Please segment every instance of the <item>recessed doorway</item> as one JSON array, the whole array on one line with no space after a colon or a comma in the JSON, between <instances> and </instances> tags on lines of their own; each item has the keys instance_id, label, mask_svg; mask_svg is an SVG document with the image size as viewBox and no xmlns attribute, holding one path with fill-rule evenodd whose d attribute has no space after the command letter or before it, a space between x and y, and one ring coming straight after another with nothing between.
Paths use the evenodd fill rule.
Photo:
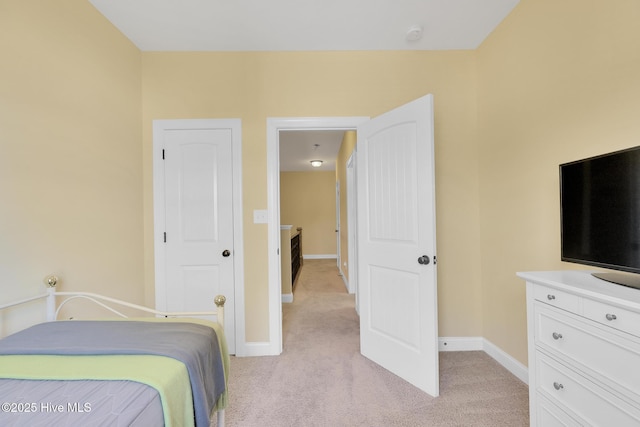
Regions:
<instances>
[{"instance_id":1,"label":"recessed doorway","mask_svg":"<svg viewBox=\"0 0 640 427\"><path fill-rule=\"evenodd\" d=\"M267 118L267 136L268 210L269 214L268 225L269 271L269 321L270 339L268 345L268 354L277 355L281 353L283 348L282 337L282 308L280 250L281 246L280 231L281 222L280 217L280 136L282 131L303 131L336 130L341 131L356 130L359 124L369 121L368 117L330 117L326 118Z\"/></svg>"}]
</instances>

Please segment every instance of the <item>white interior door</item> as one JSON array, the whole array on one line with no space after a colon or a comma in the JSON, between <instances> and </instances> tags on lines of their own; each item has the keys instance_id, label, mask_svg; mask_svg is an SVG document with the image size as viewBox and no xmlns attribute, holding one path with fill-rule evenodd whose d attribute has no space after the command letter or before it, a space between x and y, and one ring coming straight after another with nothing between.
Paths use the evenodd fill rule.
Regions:
<instances>
[{"instance_id":1,"label":"white interior door","mask_svg":"<svg viewBox=\"0 0 640 427\"><path fill-rule=\"evenodd\" d=\"M358 127L357 142L358 251L361 353L365 356L431 395L439 396L437 289L435 259L435 200L433 122L433 97L428 95L377 117Z\"/></svg>"},{"instance_id":2,"label":"white interior door","mask_svg":"<svg viewBox=\"0 0 640 427\"><path fill-rule=\"evenodd\" d=\"M170 311L211 311L215 309L214 298L220 293L228 299L225 305L225 334L231 353L235 353L235 323L234 232L232 158L233 129L229 128L195 128L191 129L166 129L162 130L165 229L163 238L164 250L163 280L156 280L156 302L159 309Z\"/></svg>"}]
</instances>

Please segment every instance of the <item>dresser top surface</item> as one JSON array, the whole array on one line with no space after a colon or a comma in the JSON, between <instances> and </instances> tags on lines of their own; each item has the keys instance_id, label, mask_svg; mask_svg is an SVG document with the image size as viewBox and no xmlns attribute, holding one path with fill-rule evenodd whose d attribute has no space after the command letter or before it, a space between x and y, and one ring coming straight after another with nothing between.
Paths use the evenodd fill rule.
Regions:
<instances>
[{"instance_id":1,"label":"dresser top surface","mask_svg":"<svg viewBox=\"0 0 640 427\"><path fill-rule=\"evenodd\" d=\"M640 289L637 289L613 283L597 278L592 275L593 271L571 270L562 270L558 271L540 271L520 272L516 273L518 277L522 278L529 282L552 287L575 294L604 300L622 305L630 305L640 310Z\"/></svg>"}]
</instances>

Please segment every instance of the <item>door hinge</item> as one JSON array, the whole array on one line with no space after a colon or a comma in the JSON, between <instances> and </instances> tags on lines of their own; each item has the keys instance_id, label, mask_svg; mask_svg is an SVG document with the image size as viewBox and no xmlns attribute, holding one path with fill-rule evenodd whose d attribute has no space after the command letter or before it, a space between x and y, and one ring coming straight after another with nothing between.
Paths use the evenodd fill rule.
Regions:
<instances>
[{"instance_id":1,"label":"door hinge","mask_svg":"<svg viewBox=\"0 0 640 427\"><path fill-rule=\"evenodd\" d=\"M166 232L164 232L164 242L165 244L167 240L166 236L167 238Z\"/></svg>"},{"instance_id":2,"label":"door hinge","mask_svg":"<svg viewBox=\"0 0 640 427\"><path fill-rule=\"evenodd\" d=\"M164 161L165 157L165 151L166 150L162 149L162 158Z\"/></svg>"}]
</instances>

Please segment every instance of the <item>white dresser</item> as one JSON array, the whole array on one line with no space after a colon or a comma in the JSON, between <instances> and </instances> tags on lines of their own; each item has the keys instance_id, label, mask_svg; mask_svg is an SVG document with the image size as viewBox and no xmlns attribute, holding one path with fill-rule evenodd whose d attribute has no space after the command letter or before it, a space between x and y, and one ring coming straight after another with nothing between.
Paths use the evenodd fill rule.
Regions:
<instances>
[{"instance_id":1,"label":"white dresser","mask_svg":"<svg viewBox=\"0 0 640 427\"><path fill-rule=\"evenodd\" d=\"M531 426L640 426L640 290L621 286L598 279L583 271L517 272L518 276L526 280L528 335L530 414Z\"/></svg>"}]
</instances>

